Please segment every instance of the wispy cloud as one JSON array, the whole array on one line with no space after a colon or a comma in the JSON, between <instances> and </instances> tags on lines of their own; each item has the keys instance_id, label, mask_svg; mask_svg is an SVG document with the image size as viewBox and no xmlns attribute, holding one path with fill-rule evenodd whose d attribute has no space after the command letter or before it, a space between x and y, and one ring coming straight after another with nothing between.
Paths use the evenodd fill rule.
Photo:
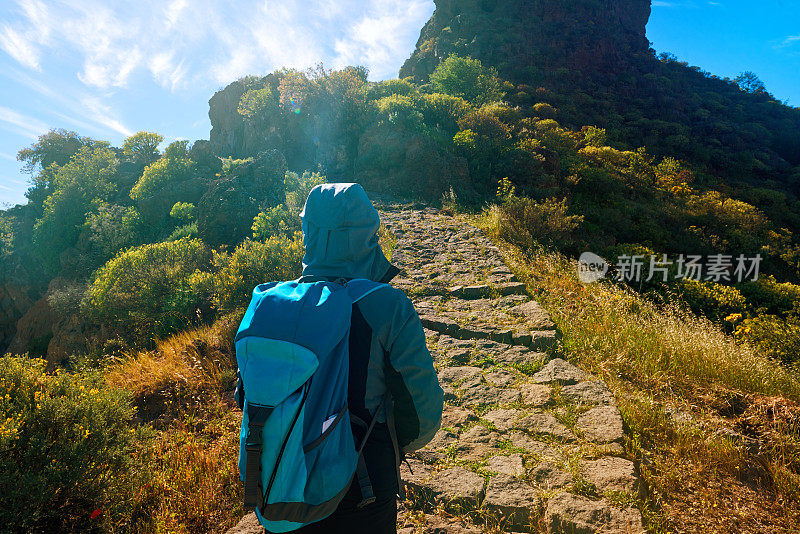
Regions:
<instances>
[{"instance_id":1,"label":"wispy cloud","mask_svg":"<svg viewBox=\"0 0 800 534\"><path fill-rule=\"evenodd\" d=\"M140 0L133 4L119 0L84 0L80 2L43 2L39 0L14 0L16 7L10 20L0 27L0 47L26 69L47 69L56 53L74 55L80 58L76 76L84 86L105 90L128 87L137 77L148 76L156 83L173 92L189 87L201 80L227 83L245 74L265 72L284 66L306 68L325 58L337 66L347 63L367 64L374 76L386 77L395 75L399 66L412 49L420 28L433 12L433 0L283 0L241 0L234 9L220 0Z\"/></svg>"},{"instance_id":2,"label":"wispy cloud","mask_svg":"<svg viewBox=\"0 0 800 534\"><path fill-rule=\"evenodd\" d=\"M134 132L124 125L110 106L101 101L100 98L93 96L86 96L82 101L83 106L87 113L86 116L95 122L104 126L109 129L126 137L132 135Z\"/></svg>"},{"instance_id":3,"label":"wispy cloud","mask_svg":"<svg viewBox=\"0 0 800 534\"><path fill-rule=\"evenodd\" d=\"M0 153L0 159L3 159L11 161L16 161L16 159L14 156L4 153Z\"/></svg>"},{"instance_id":4,"label":"wispy cloud","mask_svg":"<svg viewBox=\"0 0 800 534\"><path fill-rule=\"evenodd\" d=\"M0 106L0 126L8 130L13 131L27 137L34 139L49 129L45 123L37 119L27 116L7 107Z\"/></svg>"},{"instance_id":5,"label":"wispy cloud","mask_svg":"<svg viewBox=\"0 0 800 534\"><path fill-rule=\"evenodd\" d=\"M13 58L25 67L36 70L40 70L39 56L39 52L32 41L26 36L5 23L0 30L0 47Z\"/></svg>"},{"instance_id":6,"label":"wispy cloud","mask_svg":"<svg viewBox=\"0 0 800 534\"><path fill-rule=\"evenodd\" d=\"M373 74L379 78L396 76L398 58L404 58L411 52L404 47L418 33L414 23L426 19L429 14L429 6L427 1L402 2L395 0L385 0L376 3L375 8L355 21L341 37L335 41L334 48L337 53L333 66L339 67L347 65L360 64L371 66L374 70Z\"/></svg>"},{"instance_id":7,"label":"wispy cloud","mask_svg":"<svg viewBox=\"0 0 800 534\"><path fill-rule=\"evenodd\" d=\"M789 36L784 39L778 46L783 47L787 47L800 43L800 33L799 35Z\"/></svg>"}]
</instances>

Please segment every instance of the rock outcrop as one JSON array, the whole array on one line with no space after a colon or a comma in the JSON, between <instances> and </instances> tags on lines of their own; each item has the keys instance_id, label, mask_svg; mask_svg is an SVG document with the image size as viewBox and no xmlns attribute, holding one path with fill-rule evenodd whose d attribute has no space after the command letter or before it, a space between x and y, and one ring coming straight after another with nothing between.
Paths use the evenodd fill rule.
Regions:
<instances>
[{"instance_id":1,"label":"rock outcrop","mask_svg":"<svg viewBox=\"0 0 800 534\"><path fill-rule=\"evenodd\" d=\"M586 71L622 72L633 57L649 53L649 42L645 36L645 27L650 15L650 0L576 0L568 3L558 0L435 0L436 10L422 30L415 50L400 70L400 78L412 77L418 82L425 82L441 60L454 53L479 59L486 65L495 66L504 77L517 81L532 67L553 69L562 68Z\"/></svg>"}]
</instances>

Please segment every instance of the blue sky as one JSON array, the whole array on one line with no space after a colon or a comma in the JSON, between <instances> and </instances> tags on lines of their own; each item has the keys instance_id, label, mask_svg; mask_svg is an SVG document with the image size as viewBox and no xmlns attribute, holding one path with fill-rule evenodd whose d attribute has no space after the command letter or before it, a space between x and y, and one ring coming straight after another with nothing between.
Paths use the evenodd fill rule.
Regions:
<instances>
[{"instance_id":1,"label":"blue sky","mask_svg":"<svg viewBox=\"0 0 800 534\"><path fill-rule=\"evenodd\" d=\"M0 206L24 202L28 176L21 174L15 154L51 128L66 128L119 146L125 137L140 130L157 131L169 140L209 138L208 100L214 92L244 74L264 74L282 66L306 68L321 60L328 68L356 64L369 66L371 80L393 78L413 49L421 28L434 10L433 0L240 0L234 3L217 0L3 0L0 4ZM657 52L667 51L714 74L733 77L746 69L756 72L775 96L800 106L800 3L795 0L655 0L647 34Z\"/></svg>"}]
</instances>

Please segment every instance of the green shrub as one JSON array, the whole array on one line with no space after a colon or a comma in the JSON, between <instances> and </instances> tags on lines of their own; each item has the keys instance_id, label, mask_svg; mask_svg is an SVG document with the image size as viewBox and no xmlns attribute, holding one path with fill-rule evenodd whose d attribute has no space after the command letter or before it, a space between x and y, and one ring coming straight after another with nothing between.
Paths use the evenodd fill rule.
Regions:
<instances>
[{"instance_id":1,"label":"green shrub","mask_svg":"<svg viewBox=\"0 0 800 534\"><path fill-rule=\"evenodd\" d=\"M276 114L280 112L279 108L278 95L272 91L271 86L266 86L259 89L251 89L245 92L240 99L237 111L241 115L247 119L253 120L271 113Z\"/></svg>"},{"instance_id":2,"label":"green shrub","mask_svg":"<svg viewBox=\"0 0 800 534\"><path fill-rule=\"evenodd\" d=\"M169 184L189 178L194 168L194 163L188 158L187 141L176 141L169 145L165 151L163 156L146 167L141 177L131 190L130 196L133 200L138 201L154 195Z\"/></svg>"},{"instance_id":3,"label":"green shrub","mask_svg":"<svg viewBox=\"0 0 800 534\"><path fill-rule=\"evenodd\" d=\"M283 235L273 236L263 242L246 239L231 253L214 253L214 273L197 272L192 281L196 293L210 293L213 305L220 311L231 311L245 307L251 298L253 288L259 284L271 281L288 280L298 278L302 271L302 260L304 252L301 233L297 232L291 239Z\"/></svg>"},{"instance_id":4,"label":"green shrub","mask_svg":"<svg viewBox=\"0 0 800 534\"><path fill-rule=\"evenodd\" d=\"M262 211L255 217L252 228L253 232L253 239L260 241L264 241L270 237L274 236L285 235L290 236L296 231L300 230L300 220L298 216L292 213L282 204L266 211Z\"/></svg>"},{"instance_id":5,"label":"green shrub","mask_svg":"<svg viewBox=\"0 0 800 534\"><path fill-rule=\"evenodd\" d=\"M136 208L104 203L98 207L95 212L88 214L84 227L90 231L89 238L91 242L101 250L106 259L113 256L126 247L136 244L141 243L144 232L143 222Z\"/></svg>"},{"instance_id":6,"label":"green shrub","mask_svg":"<svg viewBox=\"0 0 800 534\"><path fill-rule=\"evenodd\" d=\"M794 363L800 361L800 317L792 316L785 319L774 315L762 315L746 319L736 329L736 336L749 342L758 347L761 351L769 356L780 360L786 363Z\"/></svg>"},{"instance_id":7,"label":"green shrub","mask_svg":"<svg viewBox=\"0 0 800 534\"><path fill-rule=\"evenodd\" d=\"M422 95L418 103L419 108L424 118L426 124L432 127L437 127L452 135L458 131L458 121L462 119L472 108L468 102L460 97L447 94L437 93Z\"/></svg>"},{"instance_id":8,"label":"green shrub","mask_svg":"<svg viewBox=\"0 0 800 534\"><path fill-rule=\"evenodd\" d=\"M741 314L745 312L747 305L747 301L740 291L733 287L709 281L700 281L689 279L682 279L679 286L684 299L696 313L700 313L711 319L718 321L736 313Z\"/></svg>"},{"instance_id":9,"label":"green shrub","mask_svg":"<svg viewBox=\"0 0 800 534\"><path fill-rule=\"evenodd\" d=\"M170 213L170 217L181 223L186 224L191 223L195 218L195 208L194 204L186 202L176 202L171 209Z\"/></svg>"},{"instance_id":10,"label":"green shrub","mask_svg":"<svg viewBox=\"0 0 800 534\"><path fill-rule=\"evenodd\" d=\"M780 283L771 275L760 277L755 281L747 282L737 285L741 292L754 308L764 308L764 311L771 314L784 315L791 312L800 301L800 285L789 283Z\"/></svg>"},{"instance_id":11,"label":"green shrub","mask_svg":"<svg viewBox=\"0 0 800 534\"><path fill-rule=\"evenodd\" d=\"M211 257L208 247L198 239L183 238L176 241L143 245L123 252L108 262L95 273L89 288L88 300L86 304L88 314L109 329L139 345L146 344L156 337L161 337L184 329L196 319L196 309L203 296L194 293L189 283L189 278L196 270L208 267Z\"/></svg>"},{"instance_id":12,"label":"green shrub","mask_svg":"<svg viewBox=\"0 0 800 534\"><path fill-rule=\"evenodd\" d=\"M120 390L107 388L98 374L45 373L46 362L40 359L4 357L0 359L0 488L0 523L6 532L95 532L113 530L112 525L128 513L134 492L131 487L130 458L133 434L129 425L133 412L127 395Z\"/></svg>"},{"instance_id":13,"label":"green shrub","mask_svg":"<svg viewBox=\"0 0 800 534\"><path fill-rule=\"evenodd\" d=\"M497 76L496 69L484 67L479 60L452 55L439 64L430 76L430 80L435 92L444 93L463 98L468 101L479 105L499 101L505 96L502 83Z\"/></svg>"},{"instance_id":14,"label":"green shrub","mask_svg":"<svg viewBox=\"0 0 800 534\"><path fill-rule=\"evenodd\" d=\"M164 241L176 241L183 238L194 238L198 237L198 228L196 221L188 224L177 227Z\"/></svg>"},{"instance_id":15,"label":"green shrub","mask_svg":"<svg viewBox=\"0 0 800 534\"><path fill-rule=\"evenodd\" d=\"M408 95L417 91L414 85L405 79L391 79L378 82L371 85L366 91L367 100L377 100L392 95Z\"/></svg>"},{"instance_id":16,"label":"green shrub","mask_svg":"<svg viewBox=\"0 0 800 534\"><path fill-rule=\"evenodd\" d=\"M284 185L286 192L286 207L293 213L299 215L311 190L318 185L323 184L327 182L326 176L316 172L304 171L302 175L291 171L287 171L284 177Z\"/></svg>"},{"instance_id":17,"label":"green shrub","mask_svg":"<svg viewBox=\"0 0 800 534\"><path fill-rule=\"evenodd\" d=\"M583 221L583 215L567 215L568 206L565 199L559 200L552 198L539 202L530 198L509 195L502 204L493 206L487 211L487 218L492 221L491 230L496 236L526 249L530 249L536 243L564 248L574 241L574 232L579 228ZM502 181L499 187L504 188Z\"/></svg>"}]
</instances>

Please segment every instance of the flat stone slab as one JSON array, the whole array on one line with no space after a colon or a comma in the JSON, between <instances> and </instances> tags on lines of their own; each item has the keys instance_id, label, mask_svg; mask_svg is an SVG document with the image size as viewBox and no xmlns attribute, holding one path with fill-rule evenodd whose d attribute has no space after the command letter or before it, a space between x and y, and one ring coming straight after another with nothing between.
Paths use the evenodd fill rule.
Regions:
<instances>
[{"instance_id":1,"label":"flat stone slab","mask_svg":"<svg viewBox=\"0 0 800 534\"><path fill-rule=\"evenodd\" d=\"M539 487L546 490L561 488L572 483L573 479L572 475L562 470L552 461L546 460L539 463L530 473L530 479Z\"/></svg>"},{"instance_id":2,"label":"flat stone slab","mask_svg":"<svg viewBox=\"0 0 800 534\"><path fill-rule=\"evenodd\" d=\"M539 457L555 457L559 456L555 448L548 444L534 439L522 432L517 431L509 433L508 438L513 446L518 448L523 449L529 453Z\"/></svg>"},{"instance_id":3,"label":"flat stone slab","mask_svg":"<svg viewBox=\"0 0 800 534\"><path fill-rule=\"evenodd\" d=\"M576 428L583 432L584 436L589 440L603 443L617 441L621 441L624 436L622 419L619 409L615 406L599 406L589 410L580 416L576 424Z\"/></svg>"},{"instance_id":4,"label":"flat stone slab","mask_svg":"<svg viewBox=\"0 0 800 534\"><path fill-rule=\"evenodd\" d=\"M609 506L605 501L592 501L584 497L567 493L562 493L551 498L548 502L545 516L547 527L547 532L551 534L562 534L566 533L583 534L601 533L606 534L640 534L644 532L641 515L635 508L627 509L621 509Z\"/></svg>"},{"instance_id":5,"label":"flat stone slab","mask_svg":"<svg viewBox=\"0 0 800 534\"><path fill-rule=\"evenodd\" d=\"M521 387L522 402L528 405L535 406L542 406L548 403L551 398L551 389L549 386L542 384L526 384Z\"/></svg>"},{"instance_id":6,"label":"flat stone slab","mask_svg":"<svg viewBox=\"0 0 800 534\"><path fill-rule=\"evenodd\" d=\"M467 460L481 460L488 456L492 456L498 454L500 443L500 437L498 433L490 431L481 425L476 425L460 435L457 444L456 451L458 457Z\"/></svg>"},{"instance_id":7,"label":"flat stone slab","mask_svg":"<svg viewBox=\"0 0 800 534\"><path fill-rule=\"evenodd\" d=\"M441 428L434 436L432 440L425 445L424 449L429 450L435 450L444 448L452 444L457 442L458 438L456 434L445 428Z\"/></svg>"},{"instance_id":8,"label":"flat stone slab","mask_svg":"<svg viewBox=\"0 0 800 534\"><path fill-rule=\"evenodd\" d=\"M475 407L488 404L507 404L517 402L520 396L520 390L513 388L503 388L488 384L485 380L481 380L473 383L465 383L460 388L462 393L459 399L460 403L466 407Z\"/></svg>"},{"instance_id":9,"label":"flat stone slab","mask_svg":"<svg viewBox=\"0 0 800 534\"><path fill-rule=\"evenodd\" d=\"M441 421L441 427L459 428L478 419L475 413L468 409L457 406L453 406L445 403Z\"/></svg>"},{"instance_id":10,"label":"flat stone slab","mask_svg":"<svg viewBox=\"0 0 800 534\"><path fill-rule=\"evenodd\" d=\"M483 371L480 367L464 366L456 366L454 367L446 367L438 372L439 381L452 384L458 384L474 378L482 376Z\"/></svg>"},{"instance_id":11,"label":"flat stone slab","mask_svg":"<svg viewBox=\"0 0 800 534\"><path fill-rule=\"evenodd\" d=\"M434 500L449 503L457 503L469 506L479 506L483 498L485 482L484 477L460 467L453 467L437 473L423 485L423 489L429 490Z\"/></svg>"},{"instance_id":12,"label":"flat stone slab","mask_svg":"<svg viewBox=\"0 0 800 534\"><path fill-rule=\"evenodd\" d=\"M590 381L585 381L572 385L564 386L560 393L562 398L567 401L590 404L613 404L614 397L604 382L597 380Z\"/></svg>"},{"instance_id":13,"label":"flat stone slab","mask_svg":"<svg viewBox=\"0 0 800 534\"><path fill-rule=\"evenodd\" d=\"M536 515L541 502L537 490L525 482L512 476L500 474L493 477L488 484L484 501L482 507L490 512L494 512L500 516L502 525L506 527L522 527L530 524L532 517Z\"/></svg>"},{"instance_id":14,"label":"flat stone slab","mask_svg":"<svg viewBox=\"0 0 800 534\"><path fill-rule=\"evenodd\" d=\"M521 454L513 454L509 456L495 456L489 459L487 463L487 469L498 473L516 477L519 477L525 474L525 470Z\"/></svg>"},{"instance_id":15,"label":"flat stone slab","mask_svg":"<svg viewBox=\"0 0 800 534\"><path fill-rule=\"evenodd\" d=\"M602 492L612 491L631 492L635 492L637 481L633 462L623 458L615 457L604 457L602 458L584 463L581 470L586 479L590 481Z\"/></svg>"},{"instance_id":16,"label":"flat stone slab","mask_svg":"<svg viewBox=\"0 0 800 534\"><path fill-rule=\"evenodd\" d=\"M515 421L514 428L525 431L530 434L545 434L567 440L576 439L574 433L556 419L553 415L543 412L534 412L523 416Z\"/></svg>"},{"instance_id":17,"label":"flat stone slab","mask_svg":"<svg viewBox=\"0 0 800 534\"><path fill-rule=\"evenodd\" d=\"M563 385L569 385L578 383L589 378L589 375L574 365L560 358L555 358L549 362L539 371L533 375L532 380L536 383L557 383Z\"/></svg>"},{"instance_id":18,"label":"flat stone slab","mask_svg":"<svg viewBox=\"0 0 800 534\"><path fill-rule=\"evenodd\" d=\"M525 318L528 325L535 330L548 330L555 329L555 325L552 321L547 313L538 302L531 300L509 309L509 313Z\"/></svg>"},{"instance_id":19,"label":"flat stone slab","mask_svg":"<svg viewBox=\"0 0 800 534\"><path fill-rule=\"evenodd\" d=\"M483 417L486 420L492 423L499 431L504 432L516 428L515 424L523 412L516 409L497 409L486 413Z\"/></svg>"}]
</instances>

